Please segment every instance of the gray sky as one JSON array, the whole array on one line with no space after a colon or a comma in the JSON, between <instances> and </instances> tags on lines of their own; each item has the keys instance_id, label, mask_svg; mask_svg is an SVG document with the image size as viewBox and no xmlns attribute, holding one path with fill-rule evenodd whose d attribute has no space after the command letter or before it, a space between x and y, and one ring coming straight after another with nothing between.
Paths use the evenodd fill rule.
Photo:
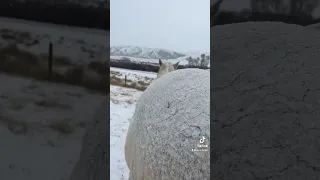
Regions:
<instances>
[{"instance_id":1,"label":"gray sky","mask_svg":"<svg viewBox=\"0 0 320 180\"><path fill-rule=\"evenodd\" d=\"M130 45L154 48L162 48L182 52L191 51L210 52L210 0L111 0L110 6L111 12L110 23L111 27L110 32L110 46L125 45Z\"/></svg>"}]
</instances>

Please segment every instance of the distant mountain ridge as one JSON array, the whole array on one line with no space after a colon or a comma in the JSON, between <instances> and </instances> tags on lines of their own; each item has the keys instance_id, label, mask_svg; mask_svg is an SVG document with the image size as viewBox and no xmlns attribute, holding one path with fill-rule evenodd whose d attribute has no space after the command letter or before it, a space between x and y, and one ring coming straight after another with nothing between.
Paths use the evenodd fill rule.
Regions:
<instances>
[{"instance_id":1,"label":"distant mountain ridge","mask_svg":"<svg viewBox=\"0 0 320 180\"><path fill-rule=\"evenodd\" d=\"M110 47L110 55L113 56L124 56L140 58L155 59L176 59L181 57L185 57L186 55L182 53L177 52L170 50L163 49L159 48L150 48L135 46L114 46Z\"/></svg>"}]
</instances>

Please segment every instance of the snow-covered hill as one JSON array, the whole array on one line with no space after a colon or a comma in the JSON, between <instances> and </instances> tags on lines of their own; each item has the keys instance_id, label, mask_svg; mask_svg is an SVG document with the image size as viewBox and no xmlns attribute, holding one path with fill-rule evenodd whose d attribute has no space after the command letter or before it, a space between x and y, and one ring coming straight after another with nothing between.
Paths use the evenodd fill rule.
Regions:
<instances>
[{"instance_id":1,"label":"snow-covered hill","mask_svg":"<svg viewBox=\"0 0 320 180\"><path fill-rule=\"evenodd\" d=\"M110 49L110 55L113 56L125 56L138 58L157 59L178 59L176 58L187 56L184 54L169 50L157 48L149 48L134 46L112 46Z\"/></svg>"}]
</instances>

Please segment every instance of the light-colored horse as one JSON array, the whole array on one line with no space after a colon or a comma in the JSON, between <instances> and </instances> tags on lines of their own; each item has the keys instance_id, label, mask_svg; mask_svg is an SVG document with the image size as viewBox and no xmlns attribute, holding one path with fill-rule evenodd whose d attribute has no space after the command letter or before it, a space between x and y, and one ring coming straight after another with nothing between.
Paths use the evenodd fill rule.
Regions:
<instances>
[{"instance_id":1,"label":"light-colored horse","mask_svg":"<svg viewBox=\"0 0 320 180\"><path fill-rule=\"evenodd\" d=\"M179 62L178 62L174 64L172 64L168 62L162 62L160 58L159 61L159 66L160 64L159 70L157 74L157 78L158 78L164 75L177 69L179 64Z\"/></svg>"}]
</instances>

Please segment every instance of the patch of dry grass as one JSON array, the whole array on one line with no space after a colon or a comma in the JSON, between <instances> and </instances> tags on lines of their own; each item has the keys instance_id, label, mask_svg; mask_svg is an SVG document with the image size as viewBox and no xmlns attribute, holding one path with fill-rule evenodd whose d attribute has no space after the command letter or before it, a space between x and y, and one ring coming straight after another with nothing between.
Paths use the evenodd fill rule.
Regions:
<instances>
[{"instance_id":1,"label":"patch of dry grass","mask_svg":"<svg viewBox=\"0 0 320 180\"><path fill-rule=\"evenodd\" d=\"M74 128L66 121L61 121L59 122L55 122L49 125L48 127L55 131L59 132L63 134L72 134L74 132Z\"/></svg>"},{"instance_id":2,"label":"patch of dry grass","mask_svg":"<svg viewBox=\"0 0 320 180\"><path fill-rule=\"evenodd\" d=\"M32 46L36 44L39 44L39 41L37 39L33 39L30 33L28 32L20 32L7 29L1 29L0 32L2 39L3 39L9 42L14 42L26 45L27 46Z\"/></svg>"},{"instance_id":3,"label":"patch of dry grass","mask_svg":"<svg viewBox=\"0 0 320 180\"><path fill-rule=\"evenodd\" d=\"M51 123L51 124L32 123L22 122L24 121L18 121L12 118L1 115L0 116L0 124L7 126L8 130L12 133L18 135L23 135L27 134L30 128L33 127L39 127L52 129L52 130L62 134L67 135L72 134L75 130L75 128L71 126L68 120L63 120Z\"/></svg>"},{"instance_id":4,"label":"patch of dry grass","mask_svg":"<svg viewBox=\"0 0 320 180\"><path fill-rule=\"evenodd\" d=\"M53 58L53 62L57 65L65 65L69 66L74 64L72 62L69 58L61 56L56 56L56 54ZM39 58L43 61L48 61L49 57L48 54L40 54Z\"/></svg>"},{"instance_id":5,"label":"patch of dry grass","mask_svg":"<svg viewBox=\"0 0 320 180\"><path fill-rule=\"evenodd\" d=\"M64 104L59 101L59 99L55 98L49 98L47 97L41 100L33 102L38 106L54 108L57 108L65 110L71 110L72 108L73 107L67 104Z\"/></svg>"},{"instance_id":6,"label":"patch of dry grass","mask_svg":"<svg viewBox=\"0 0 320 180\"><path fill-rule=\"evenodd\" d=\"M11 103L10 106L11 109L18 111L22 109L27 105L29 101L26 99L11 99L10 102Z\"/></svg>"},{"instance_id":7,"label":"patch of dry grass","mask_svg":"<svg viewBox=\"0 0 320 180\"><path fill-rule=\"evenodd\" d=\"M111 76L110 79L110 84L113 85L123 87L131 88L136 89L142 91L143 91L147 88L149 84L145 83L142 81L140 82L141 81L137 82L134 82L130 80L127 80L125 83L125 80L117 77L115 76ZM142 82L143 82L144 83L140 83Z\"/></svg>"},{"instance_id":8,"label":"patch of dry grass","mask_svg":"<svg viewBox=\"0 0 320 180\"><path fill-rule=\"evenodd\" d=\"M24 134L26 134L28 131L28 126L25 122L17 121L11 118L4 116L0 114L0 123L6 125L8 129L11 133L19 135Z\"/></svg>"}]
</instances>

